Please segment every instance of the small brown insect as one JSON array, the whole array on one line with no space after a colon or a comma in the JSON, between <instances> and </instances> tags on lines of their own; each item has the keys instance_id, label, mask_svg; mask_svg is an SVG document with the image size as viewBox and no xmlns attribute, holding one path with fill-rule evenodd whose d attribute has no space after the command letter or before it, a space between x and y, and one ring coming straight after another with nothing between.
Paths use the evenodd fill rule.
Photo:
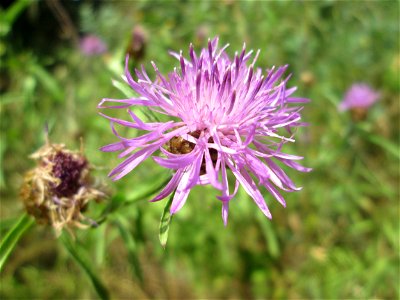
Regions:
<instances>
[{"instance_id":1,"label":"small brown insect","mask_svg":"<svg viewBox=\"0 0 400 300\"><path fill-rule=\"evenodd\" d=\"M191 152L194 148L195 144L183 139L182 137L174 137L169 141L167 142L166 146L166 150L171 153L176 154L187 154Z\"/></svg>"},{"instance_id":2,"label":"small brown insect","mask_svg":"<svg viewBox=\"0 0 400 300\"><path fill-rule=\"evenodd\" d=\"M167 151L174 154L187 154L191 152L194 148L195 144L186 140L181 137L175 136L168 141L165 146ZM195 131L193 132L189 132L189 136L190 135L198 139L200 135L200 131Z\"/></svg>"},{"instance_id":3,"label":"small brown insect","mask_svg":"<svg viewBox=\"0 0 400 300\"><path fill-rule=\"evenodd\" d=\"M181 137L176 136L176 137L171 138L166 144L166 150L171 153L176 154L187 154L191 152L195 148L195 144L186 140ZM217 159L218 159L218 151L214 149L209 149L211 158L214 166L215 167ZM203 157L200 171L200 175L202 175L206 174L206 165L205 158ZM195 132L191 132L188 134L198 139L200 135L200 131L193 131ZM213 143L214 141L212 137L208 138L208 143Z\"/></svg>"}]
</instances>

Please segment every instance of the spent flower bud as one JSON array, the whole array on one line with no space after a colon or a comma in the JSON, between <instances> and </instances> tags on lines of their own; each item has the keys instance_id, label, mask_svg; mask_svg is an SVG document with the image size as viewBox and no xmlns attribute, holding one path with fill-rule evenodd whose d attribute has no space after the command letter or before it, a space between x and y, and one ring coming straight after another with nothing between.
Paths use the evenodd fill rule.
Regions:
<instances>
[{"instance_id":1,"label":"spent flower bud","mask_svg":"<svg viewBox=\"0 0 400 300\"><path fill-rule=\"evenodd\" d=\"M72 227L87 228L95 222L83 216L82 212L87 208L88 204L91 200L99 201L105 198L106 194L94 186L90 177L90 166L88 161L82 153L68 150L63 144L53 144L48 142L30 157L37 161L37 166L25 174L24 181L21 191L21 197L28 214L32 215L39 224L44 224L53 226L58 237L64 227L71 233Z\"/></svg>"}]
</instances>

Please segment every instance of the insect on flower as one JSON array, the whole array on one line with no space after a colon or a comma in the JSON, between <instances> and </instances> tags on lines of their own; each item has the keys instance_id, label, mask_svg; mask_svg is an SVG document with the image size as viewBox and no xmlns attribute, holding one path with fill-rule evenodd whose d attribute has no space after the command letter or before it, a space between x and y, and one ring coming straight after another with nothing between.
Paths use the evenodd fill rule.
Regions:
<instances>
[{"instance_id":1,"label":"insect on flower","mask_svg":"<svg viewBox=\"0 0 400 300\"><path fill-rule=\"evenodd\" d=\"M81 38L79 46L82 53L88 56L98 55L103 53L107 51L107 46L99 37L95 35L90 34Z\"/></svg>"},{"instance_id":2,"label":"insect on flower","mask_svg":"<svg viewBox=\"0 0 400 300\"><path fill-rule=\"evenodd\" d=\"M192 188L196 185L211 185L220 191L221 195L217 197L222 203L222 217L225 225L227 224L229 203L236 194L240 184L267 217L271 218L271 214L257 185L253 179L252 174L258 181L258 185L263 186L285 207L285 200L275 187L291 192L299 190L278 164L283 164L299 171L306 172L311 170L297 163L302 157L282 152L282 148L285 143L294 141L294 132L297 127L307 125L300 120L302 107L295 104L308 102L308 99L291 96L297 88L286 88L289 77L281 79L288 66L268 69L265 75L260 68L254 67L260 51L252 59L252 51L246 52L246 46L231 59L225 52L228 45L218 49L218 38L214 38L198 56L190 44L189 58L185 58L182 53L171 53L179 62L181 70L175 69L165 77L161 73L154 62L151 62L156 74L156 80L151 80L144 68L135 71L138 80L134 80L128 69L128 58L126 59L125 80L139 96L127 99L102 99L98 108L126 109L131 120L123 120L101 113L100 114L111 121L111 128L120 141L100 148L107 152L122 151L119 156L126 159L109 174L115 181L122 178L151 156L156 163L174 171L172 178L162 191L151 201L159 201L175 191L170 211L173 214L179 211L185 203ZM135 112L136 107L144 107L155 113L168 117L168 121L142 120ZM143 131L148 133L132 138L125 138L118 133L115 124L130 128L136 132ZM228 172L234 173L235 181L233 188L229 186ZM154 156L159 151L162 156Z\"/></svg>"}]
</instances>

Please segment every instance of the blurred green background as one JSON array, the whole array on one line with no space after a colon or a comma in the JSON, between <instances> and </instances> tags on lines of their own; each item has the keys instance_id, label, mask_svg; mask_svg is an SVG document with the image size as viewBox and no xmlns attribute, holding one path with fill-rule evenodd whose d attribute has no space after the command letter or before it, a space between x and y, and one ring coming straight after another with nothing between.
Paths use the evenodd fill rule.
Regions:
<instances>
[{"instance_id":1,"label":"blurred green background","mask_svg":"<svg viewBox=\"0 0 400 300\"><path fill-rule=\"evenodd\" d=\"M1 3L0 141L1 237L24 212L18 193L25 172L35 164L28 156L44 144L44 125L48 122L51 142L65 144L72 149L79 149L79 137L84 139L85 154L97 168L94 175L107 184L112 195L108 201L132 201L127 205L115 210L99 228L77 231L74 247L110 292L111 299L167 298L172 299L332 299L399 298L399 65L399 3L395 1L290 1L278 2L256 1L50 1L5 1ZM314 172L304 174L286 170L297 184L304 187L302 191L285 195L287 206L286 210L268 194L264 196L274 218L267 220L242 189L231 203L228 227L224 228L220 214L220 202L215 199L216 192L207 187L195 187L185 206L172 220L167 247L163 250L158 241L159 220L166 202L148 203L143 195L155 186L154 179L163 170L150 159L119 182L112 182L105 176L119 161L114 153L102 153L97 149L116 140L107 121L98 115L96 106L102 97L123 98L124 94L112 85L111 79L120 80L126 51L132 52L131 67L143 65L154 76L150 63L154 60L164 74L179 64L168 54L168 50L187 52L190 41L198 51L207 44L207 39L217 35L221 44L231 43L227 51L231 56L246 42L249 49L262 49L257 65L262 68L289 64L290 86L298 86L297 96L312 99L303 111L303 119L312 125L298 131L296 144L286 146L286 152L305 156L304 165L312 167ZM5 299L85 299L98 297L87 274L54 235L51 228L34 226L20 240L1 273L0 298ZM354 122L349 113L339 113L337 108L347 88L362 80L381 92L380 101L369 110L367 118L361 122ZM84 55L78 46L79 38L91 33L101 38L108 47L107 52L97 55ZM132 36L133 29L144 38L142 50L135 52ZM108 203L91 205L87 214L96 219Z\"/></svg>"}]
</instances>

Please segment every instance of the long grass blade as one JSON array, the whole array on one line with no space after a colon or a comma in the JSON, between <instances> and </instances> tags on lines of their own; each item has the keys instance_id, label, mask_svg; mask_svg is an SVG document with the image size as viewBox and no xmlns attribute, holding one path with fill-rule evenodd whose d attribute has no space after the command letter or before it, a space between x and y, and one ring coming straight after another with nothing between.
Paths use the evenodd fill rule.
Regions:
<instances>
[{"instance_id":1,"label":"long grass blade","mask_svg":"<svg viewBox=\"0 0 400 300\"><path fill-rule=\"evenodd\" d=\"M105 286L100 279L94 272L90 266L87 260L79 250L74 246L69 237L64 233L60 238L60 239L68 252L75 261L83 270L87 275L92 283L94 288L99 296L102 300L106 300L110 299L108 291Z\"/></svg>"},{"instance_id":2,"label":"long grass blade","mask_svg":"<svg viewBox=\"0 0 400 300\"><path fill-rule=\"evenodd\" d=\"M143 283L143 275L139 260L138 259L138 255L137 246L135 241L132 236L131 232L128 230L127 226L122 218L120 218L116 221L115 221L125 245L128 252L128 259L132 267L133 271L135 275L139 280L139 281Z\"/></svg>"},{"instance_id":3,"label":"long grass blade","mask_svg":"<svg viewBox=\"0 0 400 300\"><path fill-rule=\"evenodd\" d=\"M27 230L34 224L34 220L25 213L20 219L18 219L14 226L10 229L3 239L0 244L0 271L2 270L7 259L10 255L15 246L20 239Z\"/></svg>"}]
</instances>

